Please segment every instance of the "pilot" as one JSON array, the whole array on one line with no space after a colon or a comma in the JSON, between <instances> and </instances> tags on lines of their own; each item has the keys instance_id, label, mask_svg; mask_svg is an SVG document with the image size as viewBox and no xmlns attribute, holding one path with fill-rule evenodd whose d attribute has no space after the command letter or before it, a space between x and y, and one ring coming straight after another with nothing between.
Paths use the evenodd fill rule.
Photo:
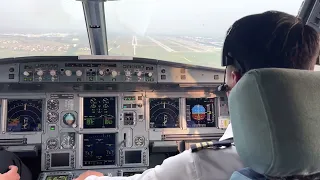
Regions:
<instances>
[{"instance_id":1,"label":"pilot","mask_svg":"<svg viewBox=\"0 0 320 180\"><path fill-rule=\"evenodd\" d=\"M265 68L287 68L309 70L314 70L315 65L319 55L319 34L312 28L303 24L301 20L291 15L281 12L273 11L269 11L264 13L247 16L235 22L232 27L228 30L223 49L222 65L226 66L226 88L227 95L239 80L243 74L252 69ZM183 152L182 153L164 160L162 164L140 174L120 179L145 180L201 180L216 179L218 180L229 179L234 171L243 168L242 164L234 146L226 140L233 140L233 132L230 124L225 133L220 139L220 144L229 146L218 147L219 143L210 143L198 144ZM107 177L98 172L88 171L79 176L76 180L115 180L120 178Z\"/></svg>"},{"instance_id":2,"label":"pilot","mask_svg":"<svg viewBox=\"0 0 320 180\"><path fill-rule=\"evenodd\" d=\"M18 179L25 180L32 180L32 175L30 171L25 164L24 165L20 158L13 153L8 151L4 150L4 148L0 147L0 180L20 180Z\"/></svg>"}]
</instances>

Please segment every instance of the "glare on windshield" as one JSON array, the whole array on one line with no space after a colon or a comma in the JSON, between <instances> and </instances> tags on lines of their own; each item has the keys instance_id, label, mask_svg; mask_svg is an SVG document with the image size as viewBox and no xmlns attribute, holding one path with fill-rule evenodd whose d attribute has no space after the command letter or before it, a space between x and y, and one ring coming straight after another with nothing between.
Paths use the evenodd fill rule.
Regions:
<instances>
[{"instance_id":1,"label":"glare on windshield","mask_svg":"<svg viewBox=\"0 0 320 180\"><path fill-rule=\"evenodd\" d=\"M220 67L221 51L226 31L234 21L244 16L269 10L277 10L296 15L303 0L263 0L259 1L253 0L141 0L121 0L106 2L105 4L108 50L109 55L120 55L150 58L211 67ZM0 9L0 58L27 56L49 56L82 55L91 54L81 1L69 0L11 0L2 2Z\"/></svg>"}]
</instances>

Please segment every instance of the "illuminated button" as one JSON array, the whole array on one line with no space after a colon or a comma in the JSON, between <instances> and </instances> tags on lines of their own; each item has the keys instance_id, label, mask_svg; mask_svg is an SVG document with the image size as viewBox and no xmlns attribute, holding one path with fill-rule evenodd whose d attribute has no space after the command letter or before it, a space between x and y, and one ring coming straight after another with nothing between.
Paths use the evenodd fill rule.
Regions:
<instances>
[{"instance_id":1,"label":"illuminated button","mask_svg":"<svg viewBox=\"0 0 320 180\"><path fill-rule=\"evenodd\" d=\"M51 76L55 76L56 74L56 70L50 70L50 74Z\"/></svg>"},{"instance_id":2,"label":"illuminated button","mask_svg":"<svg viewBox=\"0 0 320 180\"><path fill-rule=\"evenodd\" d=\"M55 126L51 126L50 129L52 131L56 130L55 129Z\"/></svg>"},{"instance_id":3,"label":"illuminated button","mask_svg":"<svg viewBox=\"0 0 320 180\"><path fill-rule=\"evenodd\" d=\"M41 76L45 73L41 70L39 70L38 72L37 70L37 75L40 76Z\"/></svg>"},{"instance_id":4,"label":"illuminated button","mask_svg":"<svg viewBox=\"0 0 320 180\"><path fill-rule=\"evenodd\" d=\"M31 74L29 72L25 71L24 71L23 75L25 76L29 76Z\"/></svg>"},{"instance_id":5,"label":"illuminated button","mask_svg":"<svg viewBox=\"0 0 320 180\"><path fill-rule=\"evenodd\" d=\"M66 76L71 76L72 75L72 71L70 70L66 70L65 72Z\"/></svg>"},{"instance_id":6,"label":"illuminated button","mask_svg":"<svg viewBox=\"0 0 320 180\"><path fill-rule=\"evenodd\" d=\"M82 76L82 71L81 70L77 70L76 72L76 76Z\"/></svg>"}]
</instances>

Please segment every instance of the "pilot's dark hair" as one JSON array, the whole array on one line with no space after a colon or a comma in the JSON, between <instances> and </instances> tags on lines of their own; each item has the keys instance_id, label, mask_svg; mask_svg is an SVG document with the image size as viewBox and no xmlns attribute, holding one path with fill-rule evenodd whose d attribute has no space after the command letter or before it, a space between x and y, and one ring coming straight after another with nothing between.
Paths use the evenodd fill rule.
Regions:
<instances>
[{"instance_id":1,"label":"pilot's dark hair","mask_svg":"<svg viewBox=\"0 0 320 180\"><path fill-rule=\"evenodd\" d=\"M314 62L315 56L319 54L319 36L315 29L306 25L298 18L286 13L277 11L267 11L267 12L247 16L240 19L233 24L228 31L224 44L223 50L222 61L222 66L233 65L242 74L252 69L265 68L273 67L278 68L304 69L307 70L313 68L316 62Z\"/></svg>"}]
</instances>

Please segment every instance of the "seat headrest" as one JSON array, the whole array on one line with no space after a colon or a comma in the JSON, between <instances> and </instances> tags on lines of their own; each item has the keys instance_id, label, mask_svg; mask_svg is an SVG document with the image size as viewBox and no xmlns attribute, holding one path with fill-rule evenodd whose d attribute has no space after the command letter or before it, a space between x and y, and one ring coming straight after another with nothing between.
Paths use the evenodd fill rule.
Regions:
<instances>
[{"instance_id":1,"label":"seat headrest","mask_svg":"<svg viewBox=\"0 0 320 180\"><path fill-rule=\"evenodd\" d=\"M235 144L238 152L245 166L249 167L258 173L273 177L282 177L296 175L308 175L318 173L320 169L320 72L307 71L303 70L281 69L268 68L268 69L251 70L243 76L237 84L232 90L229 97L230 116L232 124Z\"/></svg>"}]
</instances>

